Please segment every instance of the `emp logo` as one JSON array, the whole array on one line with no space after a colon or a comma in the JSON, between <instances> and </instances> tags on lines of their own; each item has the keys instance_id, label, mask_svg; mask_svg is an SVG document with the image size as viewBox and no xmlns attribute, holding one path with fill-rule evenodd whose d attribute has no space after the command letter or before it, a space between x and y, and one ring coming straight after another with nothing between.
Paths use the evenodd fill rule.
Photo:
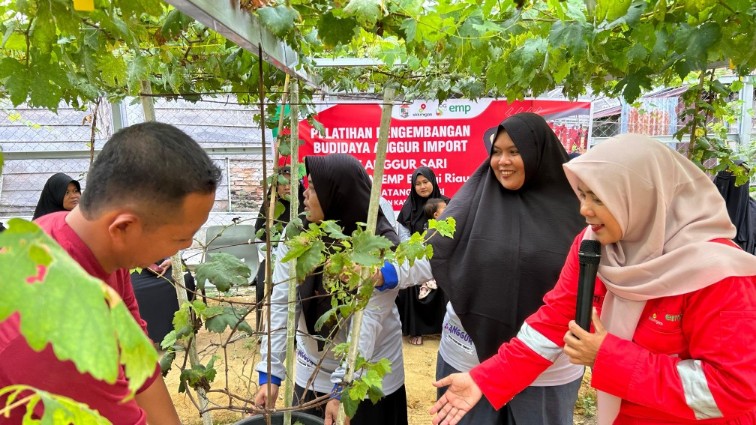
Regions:
<instances>
[{"instance_id":1,"label":"emp logo","mask_svg":"<svg viewBox=\"0 0 756 425\"><path fill-rule=\"evenodd\" d=\"M449 105L448 107L448 111L453 113L458 112L465 114L469 113L471 110L471 106L469 105Z\"/></svg>"}]
</instances>

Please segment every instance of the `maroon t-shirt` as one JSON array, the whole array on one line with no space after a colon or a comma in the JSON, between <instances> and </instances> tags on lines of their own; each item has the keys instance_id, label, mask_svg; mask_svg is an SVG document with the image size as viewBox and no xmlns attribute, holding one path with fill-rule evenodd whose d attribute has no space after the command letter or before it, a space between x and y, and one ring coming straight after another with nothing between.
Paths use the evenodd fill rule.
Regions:
<instances>
[{"instance_id":1,"label":"maroon t-shirt","mask_svg":"<svg viewBox=\"0 0 756 425\"><path fill-rule=\"evenodd\" d=\"M40 352L35 352L26 342L19 330L19 316L17 313L0 323L0 388L15 384L27 385L56 394L65 396L87 404L116 425L146 425L146 415L133 399L127 402L123 402L129 393L127 380L121 367L116 381L113 385L97 380L90 375L78 372L73 362L57 360L49 344ZM91 275L104 281L116 291L122 298L136 320L146 333L146 324L140 317L128 270L120 269L110 274L105 272L90 249L64 220L68 212L60 212L47 215L38 219L36 223L55 240ZM21 424L26 405L12 410L11 421L2 423ZM156 373L143 385L142 390L148 388L159 376L159 368L156 367ZM41 402L34 411L41 414L43 407ZM0 400L0 405L5 405L5 400Z\"/></svg>"}]
</instances>

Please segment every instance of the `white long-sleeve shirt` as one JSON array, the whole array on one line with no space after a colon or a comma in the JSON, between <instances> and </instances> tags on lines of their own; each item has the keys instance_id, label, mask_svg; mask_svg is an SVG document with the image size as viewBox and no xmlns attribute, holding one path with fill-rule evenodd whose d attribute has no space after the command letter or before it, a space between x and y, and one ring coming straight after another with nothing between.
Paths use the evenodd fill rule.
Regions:
<instances>
[{"instance_id":1,"label":"white long-sleeve shirt","mask_svg":"<svg viewBox=\"0 0 756 425\"><path fill-rule=\"evenodd\" d=\"M401 326L395 300L398 289L383 291L374 290L364 312L359 341L359 354L372 363L384 358L390 360L392 371L383 378L383 392L388 395L399 389L404 383ZM348 336L348 327L342 327L333 338L333 344L327 345L323 351L319 351L316 338L308 334L304 318L301 314L301 304L297 301L296 308L297 337L295 382L298 386L322 393L330 393L335 384L341 383L345 374L345 367L335 356L331 349L336 345L346 341ZM274 283L271 301L271 353L271 376L281 379L285 376L284 360L285 362L287 305L289 285L294 280L289 274L289 264L278 261L275 265L273 276ZM256 367L257 372L267 373L268 344L266 331L261 343L261 360ZM289 250L286 244L282 243L277 247L276 258L284 258Z\"/></svg>"}]
</instances>

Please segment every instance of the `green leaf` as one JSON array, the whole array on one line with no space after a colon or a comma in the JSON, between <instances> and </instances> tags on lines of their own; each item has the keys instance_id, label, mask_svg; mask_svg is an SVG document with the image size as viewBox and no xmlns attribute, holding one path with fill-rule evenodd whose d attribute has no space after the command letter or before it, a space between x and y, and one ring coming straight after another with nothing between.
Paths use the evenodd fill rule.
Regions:
<instances>
[{"instance_id":1,"label":"green leaf","mask_svg":"<svg viewBox=\"0 0 756 425\"><path fill-rule=\"evenodd\" d=\"M381 388L379 387L372 387L372 386L368 388L368 397L371 401L373 404L377 404L384 396L384 394Z\"/></svg>"},{"instance_id":2,"label":"green leaf","mask_svg":"<svg viewBox=\"0 0 756 425\"><path fill-rule=\"evenodd\" d=\"M441 220L429 220L428 226L429 230L434 229L438 231L438 233L445 237L449 238L453 238L454 234L456 230L456 220L451 216Z\"/></svg>"},{"instance_id":3,"label":"green leaf","mask_svg":"<svg viewBox=\"0 0 756 425\"><path fill-rule=\"evenodd\" d=\"M318 266L325 261L325 257L324 253L326 248L324 243L311 234L312 230L307 232L290 238L286 243L289 248L289 252L279 261L287 262L295 258L297 259L296 269L298 281L301 281ZM317 228L313 223L311 226Z\"/></svg>"},{"instance_id":4,"label":"green leaf","mask_svg":"<svg viewBox=\"0 0 756 425\"><path fill-rule=\"evenodd\" d=\"M401 25L401 29L404 30L405 36L405 41L409 43L415 40L416 33L417 29L417 21L412 18L408 18L403 21Z\"/></svg>"},{"instance_id":5,"label":"green leaf","mask_svg":"<svg viewBox=\"0 0 756 425\"><path fill-rule=\"evenodd\" d=\"M159 358L157 353L151 341L146 338L143 330L135 321L127 307L121 302L112 308L113 321L118 337L121 348L121 361L127 371L131 371L131 378L129 381L129 388L132 392L136 392L142 385L154 372L154 368Z\"/></svg>"},{"instance_id":6,"label":"green leaf","mask_svg":"<svg viewBox=\"0 0 756 425\"><path fill-rule=\"evenodd\" d=\"M343 229L333 220L327 220L322 222L321 226L328 236L334 239L339 240L346 239L349 237L343 233Z\"/></svg>"},{"instance_id":7,"label":"green leaf","mask_svg":"<svg viewBox=\"0 0 756 425\"><path fill-rule=\"evenodd\" d=\"M599 20L605 19L611 22L625 15L630 7L632 0L597 0L596 15Z\"/></svg>"},{"instance_id":8,"label":"green leaf","mask_svg":"<svg viewBox=\"0 0 756 425\"><path fill-rule=\"evenodd\" d=\"M354 247L351 259L356 263L365 266L374 266L381 265L383 262L379 252L390 248L394 245L385 237L373 235L367 232L360 232L353 236L352 241Z\"/></svg>"},{"instance_id":9,"label":"green leaf","mask_svg":"<svg viewBox=\"0 0 756 425\"><path fill-rule=\"evenodd\" d=\"M318 331L326 324L335 324L337 315L339 312L339 307L330 309L318 318L314 326L315 330Z\"/></svg>"},{"instance_id":10,"label":"green leaf","mask_svg":"<svg viewBox=\"0 0 756 425\"><path fill-rule=\"evenodd\" d=\"M357 21L354 17L350 17L342 19L336 17L330 12L322 16L318 23L318 37L322 40L326 47L333 47L349 43L354 36L357 25Z\"/></svg>"},{"instance_id":11,"label":"green leaf","mask_svg":"<svg viewBox=\"0 0 756 425\"><path fill-rule=\"evenodd\" d=\"M111 288L89 274L35 224L18 219L10 219L8 231L0 233L0 246L6 247L0 254L0 273L3 277L3 295L0 299L0 321L17 311L21 319L20 330L32 348L40 350L50 342L58 359L73 361L79 370L101 380L113 383L118 375L120 360L124 365L130 389L137 390L152 373L158 356L149 340ZM106 299L113 305L109 309ZM66 316L64 322L58 319Z\"/></svg>"},{"instance_id":12,"label":"green leaf","mask_svg":"<svg viewBox=\"0 0 756 425\"><path fill-rule=\"evenodd\" d=\"M360 24L368 28L374 27L377 22L382 18L381 4L381 0L350 0L348 4L342 10L347 14L355 17Z\"/></svg>"},{"instance_id":13,"label":"green leaf","mask_svg":"<svg viewBox=\"0 0 756 425\"><path fill-rule=\"evenodd\" d=\"M708 62L708 50L718 42L721 38L721 30L719 25L713 22L709 22L691 30L687 35L685 57L694 69L706 69Z\"/></svg>"},{"instance_id":14,"label":"green leaf","mask_svg":"<svg viewBox=\"0 0 756 425\"><path fill-rule=\"evenodd\" d=\"M210 389L210 384L213 382L217 372L214 368L214 363L216 356L213 357L207 366L199 365L195 365L190 369L184 369L181 373L180 378L179 392L186 392L187 386L196 390L201 388L207 391Z\"/></svg>"},{"instance_id":15,"label":"green leaf","mask_svg":"<svg viewBox=\"0 0 756 425\"><path fill-rule=\"evenodd\" d=\"M341 399L341 403L344 407L345 414L349 417L353 417L356 413L358 406L362 399L358 399L356 400L352 398L347 388L342 393Z\"/></svg>"},{"instance_id":16,"label":"green leaf","mask_svg":"<svg viewBox=\"0 0 756 425\"><path fill-rule=\"evenodd\" d=\"M248 284L251 271L249 267L236 256L226 253L213 253L209 255L209 260L197 266L196 271L197 284L200 289L204 289L206 280L216 287L219 291L224 292L229 290L234 286L240 286Z\"/></svg>"},{"instance_id":17,"label":"green leaf","mask_svg":"<svg viewBox=\"0 0 756 425\"><path fill-rule=\"evenodd\" d=\"M162 10L162 1L158 0L117 0L113 2L121 9L124 16L131 18L138 18L144 13L155 16L161 15Z\"/></svg>"},{"instance_id":18,"label":"green leaf","mask_svg":"<svg viewBox=\"0 0 756 425\"><path fill-rule=\"evenodd\" d=\"M37 405L41 402L45 406L41 419L30 421L36 424L57 424L108 425L112 423L86 405L69 398L52 394L24 385L13 385L0 389L0 398L7 401L7 404L12 404L17 400L26 399L26 416L31 417ZM18 405L17 409L22 408Z\"/></svg>"},{"instance_id":19,"label":"green leaf","mask_svg":"<svg viewBox=\"0 0 756 425\"><path fill-rule=\"evenodd\" d=\"M171 369L176 357L176 351L172 350L166 351L164 355L160 359L159 363L161 368L161 372L163 377L167 376ZM169 347L170 347L174 344L170 344Z\"/></svg>"},{"instance_id":20,"label":"green leaf","mask_svg":"<svg viewBox=\"0 0 756 425\"><path fill-rule=\"evenodd\" d=\"M56 25L52 14L51 7L44 7L44 5L39 8L37 18L32 22L31 33L31 39L34 45L35 49L42 53L51 53L53 46L57 42Z\"/></svg>"},{"instance_id":21,"label":"green leaf","mask_svg":"<svg viewBox=\"0 0 756 425\"><path fill-rule=\"evenodd\" d=\"M125 85L127 81L127 65L123 58L123 57L111 55L102 55L97 59L97 64L100 71L101 77L104 83L110 86L116 86L116 87Z\"/></svg>"},{"instance_id":22,"label":"green leaf","mask_svg":"<svg viewBox=\"0 0 756 425\"><path fill-rule=\"evenodd\" d=\"M10 99L15 107L26 101L31 85L31 79L28 71L26 67L16 60L9 57L7 57L0 60L0 80L4 80L3 86L10 94Z\"/></svg>"},{"instance_id":23,"label":"green leaf","mask_svg":"<svg viewBox=\"0 0 756 425\"><path fill-rule=\"evenodd\" d=\"M361 379L370 387L376 387L380 388L382 384L382 376L375 369L369 369L362 375Z\"/></svg>"},{"instance_id":24,"label":"green leaf","mask_svg":"<svg viewBox=\"0 0 756 425\"><path fill-rule=\"evenodd\" d=\"M353 399L351 400L361 401L367 396L368 386L366 383L361 380L354 381L352 386L349 390L348 398ZM342 401L344 398L342 395Z\"/></svg>"},{"instance_id":25,"label":"green leaf","mask_svg":"<svg viewBox=\"0 0 756 425\"><path fill-rule=\"evenodd\" d=\"M559 46L564 46L571 55L576 56L586 49L587 45L585 38L587 28L582 23L576 22L569 22L557 21L553 25L549 35L549 41L552 45Z\"/></svg>"},{"instance_id":26,"label":"green leaf","mask_svg":"<svg viewBox=\"0 0 756 425\"><path fill-rule=\"evenodd\" d=\"M257 12L264 26L270 30L275 35L279 37L285 37L294 27L296 22L299 18L299 13L295 10L284 5L279 5L277 6L269 6L258 9Z\"/></svg>"},{"instance_id":27,"label":"green leaf","mask_svg":"<svg viewBox=\"0 0 756 425\"><path fill-rule=\"evenodd\" d=\"M211 312L206 311L205 316L206 317L205 326L209 331L217 333L223 333L227 328L232 329L237 329L246 333L250 336L254 334L254 331L248 323L244 320L244 310L235 308L231 306L224 306L219 311L215 310Z\"/></svg>"},{"instance_id":28,"label":"green leaf","mask_svg":"<svg viewBox=\"0 0 756 425\"><path fill-rule=\"evenodd\" d=\"M188 28L189 24L194 20L192 18L186 15L177 9L173 9L164 17L163 24L160 29L160 32L163 37L167 39L175 38Z\"/></svg>"},{"instance_id":29,"label":"green leaf","mask_svg":"<svg viewBox=\"0 0 756 425\"><path fill-rule=\"evenodd\" d=\"M401 263L408 260L410 265L413 265L416 260L424 257L426 252L426 245L425 245L423 235L415 232L409 239L401 242L396 249L395 253L397 262Z\"/></svg>"},{"instance_id":30,"label":"green leaf","mask_svg":"<svg viewBox=\"0 0 756 425\"><path fill-rule=\"evenodd\" d=\"M391 364L389 360L385 358L381 358L378 362L374 363L371 367L375 370L381 375L379 376L385 376L390 373L392 372Z\"/></svg>"},{"instance_id":31,"label":"green leaf","mask_svg":"<svg viewBox=\"0 0 756 425\"><path fill-rule=\"evenodd\" d=\"M621 91L624 99L629 103L634 102L640 95L643 89L651 89L652 83L649 77L648 68L641 68L641 69L618 82L617 86L615 88L615 94Z\"/></svg>"},{"instance_id":32,"label":"green leaf","mask_svg":"<svg viewBox=\"0 0 756 425\"><path fill-rule=\"evenodd\" d=\"M133 91L141 89L141 81L147 80L150 72L149 65L146 58L140 54L136 54L128 63L127 68L127 84Z\"/></svg>"}]
</instances>

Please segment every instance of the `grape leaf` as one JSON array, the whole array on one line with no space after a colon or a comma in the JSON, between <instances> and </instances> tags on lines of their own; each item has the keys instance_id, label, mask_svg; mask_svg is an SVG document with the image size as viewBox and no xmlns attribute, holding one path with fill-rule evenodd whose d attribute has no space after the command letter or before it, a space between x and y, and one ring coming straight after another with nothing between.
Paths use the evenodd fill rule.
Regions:
<instances>
[{"instance_id":1,"label":"grape leaf","mask_svg":"<svg viewBox=\"0 0 756 425\"><path fill-rule=\"evenodd\" d=\"M209 363L205 366L200 364L198 365L193 365L191 369L181 370L180 379L179 392L186 392L187 386L195 389L200 388L204 389L206 391L210 389L210 384L215 378L217 372L214 368L214 362L217 356L213 356Z\"/></svg>"},{"instance_id":2,"label":"grape leaf","mask_svg":"<svg viewBox=\"0 0 756 425\"><path fill-rule=\"evenodd\" d=\"M209 260L197 266L196 271L197 284L200 289L204 289L206 280L212 284L220 291L225 292L231 289L232 286L239 286L248 284L251 273L250 268L236 256L226 253L219 252L210 254Z\"/></svg>"},{"instance_id":3,"label":"grape leaf","mask_svg":"<svg viewBox=\"0 0 756 425\"><path fill-rule=\"evenodd\" d=\"M379 254L379 250L384 250L392 247L392 243L384 237L373 235L367 232L360 232L353 236L352 241L354 247L351 258L355 263L366 266L374 266L382 264L383 261Z\"/></svg>"},{"instance_id":4,"label":"grape leaf","mask_svg":"<svg viewBox=\"0 0 756 425\"><path fill-rule=\"evenodd\" d=\"M342 19L336 17L331 13L327 13L323 15L318 23L318 35L327 48L349 43L354 36L357 25L357 21L354 17L350 17Z\"/></svg>"},{"instance_id":5,"label":"grape leaf","mask_svg":"<svg viewBox=\"0 0 756 425\"><path fill-rule=\"evenodd\" d=\"M44 409L41 419L30 421L35 424L57 424L106 425L111 425L110 421L100 415L97 411L90 408L85 404L76 401L67 397L52 394L24 385L14 385L0 389L0 398L5 399L8 405L13 404L15 400L19 400L24 398L28 399L26 406L27 415L32 415L37 405L42 401Z\"/></svg>"},{"instance_id":6,"label":"grape leaf","mask_svg":"<svg viewBox=\"0 0 756 425\"><path fill-rule=\"evenodd\" d=\"M380 0L350 0L348 4L342 10L347 14L355 17L360 24L366 27L374 27L378 20L380 20L382 16Z\"/></svg>"},{"instance_id":7,"label":"grape leaf","mask_svg":"<svg viewBox=\"0 0 756 425\"><path fill-rule=\"evenodd\" d=\"M647 68L642 68L641 70L624 78L618 82L615 88L615 93L619 93L621 91L623 98L629 103L631 103L639 97L643 88L647 89L651 89L652 85L651 79L649 77Z\"/></svg>"},{"instance_id":8,"label":"grape leaf","mask_svg":"<svg viewBox=\"0 0 756 425\"><path fill-rule=\"evenodd\" d=\"M0 246L7 247L0 252L0 268L3 272L4 295L0 299L0 321L18 310L21 323L20 329L32 348L39 350L50 342L58 359L73 361L79 370L90 374L97 379L113 383L117 377L119 369L119 349L131 390L139 388L154 371L157 355L150 341L112 289L86 272L54 241L34 224L20 219L10 219L7 230L0 234ZM107 306L105 299L109 299L112 309Z\"/></svg>"},{"instance_id":9,"label":"grape leaf","mask_svg":"<svg viewBox=\"0 0 756 425\"><path fill-rule=\"evenodd\" d=\"M582 23L576 22L570 22L556 21L552 27L549 36L549 42L553 45L560 46L564 46L571 55L576 56L586 49L587 43L584 35L587 31L587 28Z\"/></svg>"},{"instance_id":10,"label":"grape leaf","mask_svg":"<svg viewBox=\"0 0 756 425\"><path fill-rule=\"evenodd\" d=\"M235 328L245 332L249 335L253 335L254 331L248 323L243 320L243 310L228 306L224 306L217 310L206 310L205 315L206 318L205 325L208 330L217 333L225 332L226 328L233 329Z\"/></svg>"},{"instance_id":11,"label":"grape leaf","mask_svg":"<svg viewBox=\"0 0 756 425\"><path fill-rule=\"evenodd\" d=\"M117 333L121 349L121 360L126 370L130 372L129 389L135 393L147 379L153 375L155 366L159 359L159 357L151 342L146 338L143 329L136 323L128 309L123 302L118 302L112 309L113 322Z\"/></svg>"},{"instance_id":12,"label":"grape leaf","mask_svg":"<svg viewBox=\"0 0 756 425\"><path fill-rule=\"evenodd\" d=\"M295 9L282 5L270 6L258 9L257 12L264 26L270 30L276 36L282 37L289 33L294 27L296 22L299 18L299 14Z\"/></svg>"},{"instance_id":13,"label":"grape leaf","mask_svg":"<svg viewBox=\"0 0 756 425\"><path fill-rule=\"evenodd\" d=\"M167 39L176 37L186 30L193 19L176 9L173 9L164 17L163 24L160 29L160 32L163 37Z\"/></svg>"},{"instance_id":14,"label":"grape leaf","mask_svg":"<svg viewBox=\"0 0 756 425\"><path fill-rule=\"evenodd\" d=\"M9 57L0 59L0 81L4 80L3 84L5 89L10 93L11 101L15 107L26 101L31 85L31 79L26 67L16 60Z\"/></svg>"}]
</instances>

